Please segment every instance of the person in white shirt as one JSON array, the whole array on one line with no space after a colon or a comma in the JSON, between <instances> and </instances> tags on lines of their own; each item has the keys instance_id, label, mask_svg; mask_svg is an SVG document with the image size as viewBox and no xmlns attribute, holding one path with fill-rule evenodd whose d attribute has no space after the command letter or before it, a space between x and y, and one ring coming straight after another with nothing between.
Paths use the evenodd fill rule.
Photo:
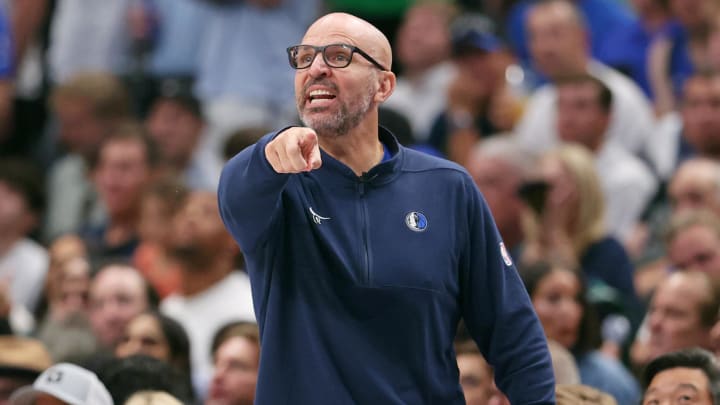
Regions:
<instances>
[{"instance_id":1,"label":"person in white shirt","mask_svg":"<svg viewBox=\"0 0 720 405\"><path fill-rule=\"evenodd\" d=\"M645 151L654 123L653 113L649 102L637 85L620 73L592 59L589 50L588 34L580 14L571 2L564 0L552 0L545 2L540 2L531 9L527 21L528 40L533 62L541 72L549 78L550 82L536 90L529 99L522 118L515 128L516 135L521 142L534 150L548 150L557 144L559 140L555 122L557 92L555 82L564 76L588 73L603 81L612 92L614 101L612 108L612 113L607 132L607 140L634 154L641 154Z\"/></svg>"},{"instance_id":2,"label":"person in white shirt","mask_svg":"<svg viewBox=\"0 0 720 405\"><path fill-rule=\"evenodd\" d=\"M225 229L220 218L216 194L210 191L196 191L191 193L174 218L170 254L178 263L182 276L180 292L169 296L162 301L160 308L162 312L178 321L188 333L191 346L191 359L194 386L200 398L205 398L212 374L211 344L215 332L228 322L240 320L255 321L249 279L246 273L236 270L235 260L239 253L239 249Z\"/></svg>"}]
</instances>

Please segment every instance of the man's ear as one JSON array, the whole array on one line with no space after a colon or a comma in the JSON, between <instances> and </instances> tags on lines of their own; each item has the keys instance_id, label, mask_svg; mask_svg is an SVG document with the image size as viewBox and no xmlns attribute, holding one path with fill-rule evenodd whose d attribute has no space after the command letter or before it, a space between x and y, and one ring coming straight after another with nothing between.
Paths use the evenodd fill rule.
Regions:
<instances>
[{"instance_id":1,"label":"man's ear","mask_svg":"<svg viewBox=\"0 0 720 405\"><path fill-rule=\"evenodd\" d=\"M396 77L394 73L390 71L380 72L378 79L378 88L377 92L375 96L375 100L377 103L381 103L388 99L393 92L395 88L396 84Z\"/></svg>"}]
</instances>

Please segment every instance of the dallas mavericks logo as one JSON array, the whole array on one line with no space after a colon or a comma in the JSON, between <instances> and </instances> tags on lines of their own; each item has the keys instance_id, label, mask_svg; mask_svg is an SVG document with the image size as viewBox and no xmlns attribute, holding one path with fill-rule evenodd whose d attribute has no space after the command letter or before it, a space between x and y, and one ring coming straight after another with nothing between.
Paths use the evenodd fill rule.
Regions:
<instances>
[{"instance_id":1,"label":"dallas mavericks logo","mask_svg":"<svg viewBox=\"0 0 720 405\"><path fill-rule=\"evenodd\" d=\"M309 211L311 215L312 220L317 224L321 224L323 220L329 220L332 218L321 216L315 212L312 208L313 207L308 207Z\"/></svg>"},{"instance_id":2,"label":"dallas mavericks logo","mask_svg":"<svg viewBox=\"0 0 720 405\"><path fill-rule=\"evenodd\" d=\"M422 232L427 228L428 224L426 217L422 213L418 212L411 212L406 215L405 220L406 226L411 230L417 232Z\"/></svg>"}]
</instances>

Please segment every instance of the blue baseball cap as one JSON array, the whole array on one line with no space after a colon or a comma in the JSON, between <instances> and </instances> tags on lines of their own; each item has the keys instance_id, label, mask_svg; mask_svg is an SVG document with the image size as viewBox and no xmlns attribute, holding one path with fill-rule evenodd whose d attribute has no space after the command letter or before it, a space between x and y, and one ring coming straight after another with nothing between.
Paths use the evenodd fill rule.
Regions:
<instances>
[{"instance_id":1,"label":"blue baseball cap","mask_svg":"<svg viewBox=\"0 0 720 405\"><path fill-rule=\"evenodd\" d=\"M473 51L492 52L501 48L503 42L494 34L494 25L490 19L483 15L479 14L465 14L453 21L451 27L452 49L455 56L462 55Z\"/></svg>"}]
</instances>

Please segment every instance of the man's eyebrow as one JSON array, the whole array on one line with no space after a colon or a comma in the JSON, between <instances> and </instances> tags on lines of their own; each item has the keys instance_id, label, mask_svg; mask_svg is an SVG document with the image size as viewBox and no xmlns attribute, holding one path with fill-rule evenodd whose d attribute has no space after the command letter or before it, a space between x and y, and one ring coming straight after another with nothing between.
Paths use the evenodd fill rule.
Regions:
<instances>
[{"instance_id":1,"label":"man's eyebrow","mask_svg":"<svg viewBox=\"0 0 720 405\"><path fill-rule=\"evenodd\" d=\"M698 392L700 391L694 384L690 383L682 383L678 385L678 388L688 388Z\"/></svg>"}]
</instances>

